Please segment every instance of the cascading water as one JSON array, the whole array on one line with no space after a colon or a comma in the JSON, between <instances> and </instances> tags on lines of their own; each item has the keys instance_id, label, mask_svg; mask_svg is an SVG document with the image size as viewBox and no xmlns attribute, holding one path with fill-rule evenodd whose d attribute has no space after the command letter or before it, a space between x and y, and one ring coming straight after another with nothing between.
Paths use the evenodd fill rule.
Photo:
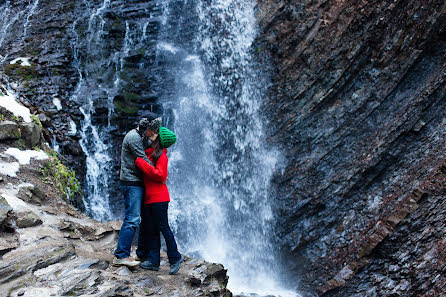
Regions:
<instances>
[{"instance_id":1,"label":"cascading water","mask_svg":"<svg viewBox=\"0 0 446 297\"><path fill-rule=\"evenodd\" d=\"M98 98L102 96L111 96L110 92L114 92L106 85L102 85L98 83L106 69L101 74L101 66L97 64L105 61L101 49L104 44L102 41L104 21L101 16L101 13L106 7L110 0L105 0L100 8L93 9L88 1L84 1L84 4L87 9L88 25L84 39L81 39L77 31L78 22L74 22L71 33L73 38L72 46L74 55L74 65L78 69L79 77L79 81L73 96L71 99L81 104L80 110L84 117L80 133L82 137L80 144L86 156L86 175L85 180L86 188L84 200L84 205L87 212L93 217L99 220L104 220L111 219L111 211L109 205L109 179L112 174L111 169L111 160L108 150L110 149L104 140L107 140L107 127L101 131L92 123L92 116L95 112L95 104Z\"/></svg>"},{"instance_id":2,"label":"cascading water","mask_svg":"<svg viewBox=\"0 0 446 297\"><path fill-rule=\"evenodd\" d=\"M178 142L172 150L170 163L171 215L180 246L190 253L194 253L212 261L223 263L227 268L230 277L228 287L235 293L251 293L296 296L292 291L282 290L274 251L269 239L272 235L272 214L268 193L268 186L276 161L277 153L264 145L264 135L259 109L268 84L267 76L260 70L261 66L253 58L252 44L256 35L254 10L256 1L241 1L222 0L218 1L166 1L157 46L157 62L153 70L159 79L153 86L160 95L160 102L163 106L165 119L173 118L173 128L179 136Z\"/></svg>"},{"instance_id":3,"label":"cascading water","mask_svg":"<svg viewBox=\"0 0 446 297\"><path fill-rule=\"evenodd\" d=\"M26 38L31 16L35 13L39 3L39 0L30 1L24 9L16 11L13 6L10 0L4 2L1 7L0 18L0 49L1 49L7 38L16 38L15 34L9 34L11 29L22 22L23 33L21 36L23 43ZM0 64L7 60L8 54L6 53L0 52Z\"/></svg>"},{"instance_id":4,"label":"cascading water","mask_svg":"<svg viewBox=\"0 0 446 297\"><path fill-rule=\"evenodd\" d=\"M147 103L139 108L153 108L163 114L163 123L178 134L178 143L170 149L170 171L169 186L172 198L170 217L181 251L223 264L227 267L230 278L228 287L235 293L292 296L297 294L282 289L280 269L276 264L276 254L270 240L273 235L273 222L268 187L278 153L264 144L263 121L259 112L262 97L268 86L268 77L260 63L256 62L253 42L256 36L255 19L255 0L220 0L216 1L194 0L149 1L144 13L138 12L138 17L132 18L136 11L131 8L132 3L105 0L100 7L84 0L85 15L74 24L72 32L75 64L79 72L79 83L72 99L80 103L83 116L81 145L87 156L87 188L85 200L86 209L93 217L103 220L111 218L113 214L109 206L109 178L117 173L111 171L111 148L108 141L111 129L110 120L114 115L113 101L116 96L137 87L128 76L137 72L150 82L150 92L157 97L156 104ZM105 103L108 113L108 121L95 125L95 107ZM122 42L113 43L108 37L118 26L123 31ZM118 17L111 12L118 7L121 11ZM149 97L144 90L140 95ZM82 37L78 32L85 28ZM107 31L105 25L112 28Z\"/></svg>"}]
</instances>

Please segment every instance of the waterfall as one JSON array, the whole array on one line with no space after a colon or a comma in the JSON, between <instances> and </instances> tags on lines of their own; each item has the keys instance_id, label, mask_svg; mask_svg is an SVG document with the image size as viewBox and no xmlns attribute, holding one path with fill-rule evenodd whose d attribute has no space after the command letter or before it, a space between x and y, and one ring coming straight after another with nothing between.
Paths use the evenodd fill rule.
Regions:
<instances>
[{"instance_id":1,"label":"waterfall","mask_svg":"<svg viewBox=\"0 0 446 297\"><path fill-rule=\"evenodd\" d=\"M31 16L36 12L37 7L39 3L39 0L34 0L34 3L29 2L27 6L22 10L15 10L12 5L10 0L6 0L1 6L0 19L0 50L4 44L7 38L16 38L15 34L10 34L11 29L18 23L23 22L22 29L23 27L22 43L24 43L25 38L26 38ZM7 52L6 54L2 52L0 55L0 63L5 62L9 55Z\"/></svg>"},{"instance_id":2,"label":"waterfall","mask_svg":"<svg viewBox=\"0 0 446 297\"><path fill-rule=\"evenodd\" d=\"M108 137L108 127L102 127L104 128L101 132L93 122L92 116L95 114L95 103L99 102L97 93L108 98L112 95L113 90L98 82L101 78L99 69L97 63L103 62L104 57L101 50L104 45L103 38L103 27L105 22L100 13L106 8L110 1L105 0L98 9L91 8L89 1L82 1L87 9L86 13L82 17L88 16L88 26L83 39L79 36L78 29L79 22L74 23L71 31L72 39L72 46L74 59L73 63L78 70L79 78L78 84L74 93L71 99L81 104L80 110L84 118L82 122L80 133L81 137L80 144L86 156L86 169L84 197L83 202L88 214L101 221L112 219L109 203L109 190L110 178L113 173L110 169L112 160L109 155L110 148L105 141ZM112 109L109 104L109 109Z\"/></svg>"},{"instance_id":3,"label":"waterfall","mask_svg":"<svg viewBox=\"0 0 446 297\"><path fill-rule=\"evenodd\" d=\"M104 220L114 218L110 194L111 177L117 174L111 171L113 149L109 133L114 130L111 120L115 114L114 99L124 93L137 89L140 98L148 98L138 106L140 110L149 109L162 114L164 125L174 130L178 136L178 141L169 151L169 187L172 199L169 215L181 252L224 264L230 277L228 287L235 293L283 296L297 296L294 292L284 289L277 260L277 252L272 245L274 219L270 202L269 184L279 153L265 144L264 121L260 113L260 106L269 84L268 73L255 58L256 50L253 45L257 32L255 17L255 0L218 0L214 1L160 0L135 4L119 1L104 0L100 5L84 0L81 5L85 13L73 26L71 32L74 63L79 73L79 81L72 99L81 104L81 111L84 117L80 129L82 137L81 145L87 157L85 204L88 213L97 219ZM98 120L97 106L107 110L107 121ZM144 86L144 81L150 81L150 87Z\"/></svg>"},{"instance_id":4,"label":"waterfall","mask_svg":"<svg viewBox=\"0 0 446 297\"><path fill-rule=\"evenodd\" d=\"M159 33L154 71L159 79L154 85L163 106L165 120L169 122L179 138L177 144L171 149L170 162L171 219L181 248L188 253L203 257L208 260L222 263L227 267L230 278L228 288L235 293L292 296L297 294L282 288L276 254L271 243L273 219L268 188L278 155L275 150L266 146L263 123L260 113L260 105L269 83L267 74L261 70L261 66L253 57L254 50L252 45L256 35L255 20L255 1L220 0L214 1L164 1L162 18L164 25Z\"/></svg>"},{"instance_id":5,"label":"waterfall","mask_svg":"<svg viewBox=\"0 0 446 297\"><path fill-rule=\"evenodd\" d=\"M23 27L23 33L22 42L24 42L27 35L27 31L29 24L31 16L34 14L37 7L39 3L39 0L34 0L33 4L31 5L26 17L26 20Z\"/></svg>"}]
</instances>

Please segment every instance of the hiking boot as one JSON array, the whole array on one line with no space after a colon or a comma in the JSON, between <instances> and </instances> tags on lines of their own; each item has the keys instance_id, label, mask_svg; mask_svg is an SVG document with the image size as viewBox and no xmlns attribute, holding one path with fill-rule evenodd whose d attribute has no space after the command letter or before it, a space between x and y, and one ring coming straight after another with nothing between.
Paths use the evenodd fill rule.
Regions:
<instances>
[{"instance_id":1,"label":"hiking boot","mask_svg":"<svg viewBox=\"0 0 446 297\"><path fill-rule=\"evenodd\" d=\"M176 274L179 271L181 262L185 261L184 260L183 256L181 255L180 259L176 262L175 263L170 265L170 269L169 274L172 275Z\"/></svg>"},{"instance_id":2,"label":"hiking boot","mask_svg":"<svg viewBox=\"0 0 446 297\"><path fill-rule=\"evenodd\" d=\"M138 261L132 258L133 257L121 258L117 258L116 255L113 259L113 266L120 266L135 267L139 265L140 263L140 261Z\"/></svg>"},{"instance_id":3,"label":"hiking boot","mask_svg":"<svg viewBox=\"0 0 446 297\"><path fill-rule=\"evenodd\" d=\"M144 269L150 270L157 271L159 270L159 266L154 264L148 260L145 261L140 264L140 268L141 267Z\"/></svg>"}]
</instances>

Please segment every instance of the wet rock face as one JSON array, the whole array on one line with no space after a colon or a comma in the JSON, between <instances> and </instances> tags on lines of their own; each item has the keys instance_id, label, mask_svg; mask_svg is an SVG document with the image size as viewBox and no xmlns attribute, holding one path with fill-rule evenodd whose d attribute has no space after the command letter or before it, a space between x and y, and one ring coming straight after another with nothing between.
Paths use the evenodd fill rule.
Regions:
<instances>
[{"instance_id":1,"label":"wet rock face","mask_svg":"<svg viewBox=\"0 0 446 297\"><path fill-rule=\"evenodd\" d=\"M19 99L35 114L44 121L43 133L47 142L52 145L55 141L60 145L60 149L65 158L64 162L79 171L79 178L82 178L85 166L83 152L73 152L70 148L78 146L79 135L70 135L69 118L78 124L81 119L81 114L78 108L80 104L69 100L78 80L78 73L72 65L72 52L68 33L76 17L76 11L80 8L72 1L65 1L38 0L34 1L6 1L0 2L2 20L0 26L5 30L0 37L0 83L9 86L20 95ZM30 139L30 145L34 144L35 140ZM25 127L25 131L30 130Z\"/></svg>"},{"instance_id":2,"label":"wet rock face","mask_svg":"<svg viewBox=\"0 0 446 297\"><path fill-rule=\"evenodd\" d=\"M118 209L122 208L116 175L119 168L120 146L125 133L136 126L140 110L152 110L158 95L153 93L150 83L153 79L149 70L153 65L155 54L153 38L156 38L159 27L160 8L156 1L113 1L108 3L105 8L97 13L100 17L90 18L104 3L104 1L34 0L32 1L0 1L0 50L0 84L7 85L18 94L20 99L41 121L43 133L46 141L59 149L64 163L76 171L78 179L83 183L86 171L86 156L79 143L84 116L79 108L89 106L91 97L93 111L91 115L92 123L98 127L102 137L112 149L108 152L113 161L109 172L116 178L110 183L111 192L110 196L117 199L110 202ZM144 36L138 36L137 26L144 26ZM94 143L86 141L91 150L94 151ZM0 137L14 137L14 135L0 135ZM78 84L82 78L85 84ZM158 111L159 107L154 106L153 110Z\"/></svg>"},{"instance_id":3,"label":"wet rock face","mask_svg":"<svg viewBox=\"0 0 446 297\"><path fill-rule=\"evenodd\" d=\"M437 188L422 190L422 185L430 182L432 172L438 171L446 156L446 104L445 97L446 27L445 1L364 1L360 3L345 1L276 1L259 1L258 15L263 33L258 42L259 50L269 56L275 68L270 96L265 103L265 113L271 121L271 141L281 148L286 160L283 172L275 176L278 243L285 250L287 263L293 263L291 270L297 288L310 294L341 296L362 296L376 285L372 276L366 276L369 270L378 273L376 269L398 264L395 257L385 252L403 246L408 254L416 253L419 261L435 244L416 244L419 233L413 226L420 226L432 206ZM400 295L405 296L414 290L422 294L428 292L430 285L413 282L398 269L393 279ZM406 259L404 270L415 276L418 263L413 259ZM382 281L375 291L377 296L389 295L392 290ZM427 274L435 278L438 266L426 264L424 268ZM433 242L439 242L445 230L432 235ZM437 211L431 221L441 221L441 215ZM441 261L437 254L430 252L437 261Z\"/></svg>"}]
</instances>

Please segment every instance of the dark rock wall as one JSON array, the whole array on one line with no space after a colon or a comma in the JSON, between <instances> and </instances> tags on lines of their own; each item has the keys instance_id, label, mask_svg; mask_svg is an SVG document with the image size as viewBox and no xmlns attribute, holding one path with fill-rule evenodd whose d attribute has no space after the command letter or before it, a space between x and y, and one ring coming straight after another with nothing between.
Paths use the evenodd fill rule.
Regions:
<instances>
[{"instance_id":1,"label":"dark rock wall","mask_svg":"<svg viewBox=\"0 0 446 297\"><path fill-rule=\"evenodd\" d=\"M40 0L32 13L31 8L35 1L0 1L0 7L8 11L7 15L3 21L10 24L5 32L5 38L0 47L0 53L4 59L0 67L0 82L6 85L10 83L10 87L20 95L19 99L42 121L45 139L51 144L56 140L65 159L64 162L76 169L82 180L85 166L84 157L82 150L78 143L79 134L69 136L69 117L78 124L82 118L77 102L69 100L78 80L78 73L72 64L73 56L68 33L79 12L75 2L66 0L57 1L47 0ZM19 57L29 57L31 66L28 67L9 63L14 59ZM53 103L54 97L61 101L62 110L58 110Z\"/></svg>"},{"instance_id":2,"label":"dark rock wall","mask_svg":"<svg viewBox=\"0 0 446 297\"><path fill-rule=\"evenodd\" d=\"M150 109L158 112L159 106L155 104L157 97L153 92L150 83L155 80L151 71L155 57L155 42L159 26L159 16L161 12L157 1L111 1L100 13L96 11L105 3L103 0L82 1L53 0L14 1L0 1L0 16L4 9L5 20L0 22L0 37L5 36L4 41L0 43L0 83L11 88L19 95L19 99L43 122L45 140L51 145L57 142L64 163L75 169L79 180L83 182L86 171L85 155L79 143L82 122L84 118L79 108L88 102L89 97L93 101L94 109L91 120L101 133L107 133L104 140L110 148L109 154L113 160L112 176L110 183L111 195L111 203L115 215L121 215L123 208L118 186L120 147L125 132L136 126L139 112ZM30 58L31 67L9 63L20 56ZM70 133L70 118L77 126L77 133ZM56 98L61 101L62 109L58 110L52 101ZM102 30L98 35L96 31L98 19L103 22ZM126 48L126 38L131 35L132 47ZM119 87L113 86L119 68ZM109 97L111 95L114 113L109 113L110 107ZM148 37L142 41L142 24ZM96 12L101 18L89 18ZM81 75L84 80L83 84L79 85ZM77 207L83 207L83 203L77 203ZM81 90L76 93L77 86ZM118 53L121 59L116 59Z\"/></svg>"},{"instance_id":3,"label":"dark rock wall","mask_svg":"<svg viewBox=\"0 0 446 297\"><path fill-rule=\"evenodd\" d=\"M331 296L387 296L395 289L402 296L418 296L439 290L445 285L434 278L445 267L444 256L440 257L433 250L442 248L445 231L437 222L444 220L444 176L435 178L440 180L436 186L428 187L434 173L443 174L439 168L446 158L446 83L446 5L444 1L265 1L259 0L258 14L263 33L259 41L259 49L270 55L272 64L276 66L271 93L265 104L265 112L272 121L271 141L283 149L286 164L284 172L275 176L278 243L282 247L295 284L302 292ZM418 263L430 255L433 259L424 265L422 280L417 279ZM395 273L386 273L385 269L393 269Z\"/></svg>"}]
</instances>

